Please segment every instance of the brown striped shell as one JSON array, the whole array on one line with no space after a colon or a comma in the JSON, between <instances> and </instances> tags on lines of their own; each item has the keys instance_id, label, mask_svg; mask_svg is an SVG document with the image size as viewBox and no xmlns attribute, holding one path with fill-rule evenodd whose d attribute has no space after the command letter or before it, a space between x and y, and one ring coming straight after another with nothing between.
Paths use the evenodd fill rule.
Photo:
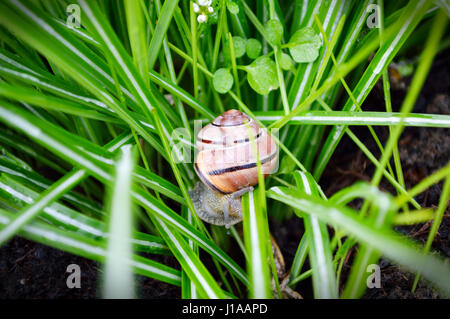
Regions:
<instances>
[{"instance_id":1,"label":"brown striped shell","mask_svg":"<svg viewBox=\"0 0 450 319\"><path fill-rule=\"evenodd\" d=\"M202 181L204 183L212 189L223 194L229 194L249 186L253 186L258 183L257 176L256 155L252 148L252 144L249 134L252 134L257 146L260 160L262 165L262 172L266 176L274 171L278 162L278 153L276 145L265 129L261 129L259 125L247 115L240 111L232 109L224 113L218 117L211 123L206 126L199 132L196 143L197 153L194 164L195 170Z\"/></svg>"}]
</instances>

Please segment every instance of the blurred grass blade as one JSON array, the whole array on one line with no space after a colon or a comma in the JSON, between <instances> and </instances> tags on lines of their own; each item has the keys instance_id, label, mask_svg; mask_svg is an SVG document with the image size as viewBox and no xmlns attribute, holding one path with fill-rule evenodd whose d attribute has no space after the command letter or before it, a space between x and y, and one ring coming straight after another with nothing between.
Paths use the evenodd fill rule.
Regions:
<instances>
[{"instance_id":1,"label":"blurred grass blade","mask_svg":"<svg viewBox=\"0 0 450 319\"><path fill-rule=\"evenodd\" d=\"M341 195L346 191L345 201L347 202L358 197L358 193L371 203L370 214L367 219L374 229L387 229L391 226L393 214L395 211L396 206L391 196L378 190L377 188L367 184L359 183L353 187L349 187L335 195L333 198L334 202L341 204L342 199ZM342 294L342 298L349 299L361 298L367 288L367 280L370 274L367 270L370 265L376 264L381 254L368 244L360 244L358 251L352 265L352 268L346 283L345 288ZM335 199L338 197L339 201Z\"/></svg>"},{"instance_id":2,"label":"blurred grass blade","mask_svg":"<svg viewBox=\"0 0 450 319\"><path fill-rule=\"evenodd\" d=\"M112 189L109 190L109 196L107 197L109 209L108 224L109 232L106 259L104 267L103 290L103 297L110 299L129 299L134 297L134 283L131 266L127 262L132 255L132 246L129 240L133 226L133 221L131 209L131 202L132 172L134 168L136 157L132 153L131 145L126 145L121 147L121 152L120 157L117 161L115 169L115 177Z\"/></svg>"},{"instance_id":3,"label":"blurred grass blade","mask_svg":"<svg viewBox=\"0 0 450 319\"><path fill-rule=\"evenodd\" d=\"M436 214L435 213L433 209L424 208L426 209L422 209L414 211L410 211L406 213L397 214L393 219L393 224L396 225L413 225L423 223L425 223L434 219Z\"/></svg>"},{"instance_id":4,"label":"blurred grass blade","mask_svg":"<svg viewBox=\"0 0 450 319\"><path fill-rule=\"evenodd\" d=\"M444 183L442 192L433 222L426 241L424 249L424 253L429 253L432 244L443 218L444 213L448 204L450 197L450 176L446 178ZM416 287L420 277L420 273L417 273L414 280L412 291L414 291Z\"/></svg>"}]
</instances>

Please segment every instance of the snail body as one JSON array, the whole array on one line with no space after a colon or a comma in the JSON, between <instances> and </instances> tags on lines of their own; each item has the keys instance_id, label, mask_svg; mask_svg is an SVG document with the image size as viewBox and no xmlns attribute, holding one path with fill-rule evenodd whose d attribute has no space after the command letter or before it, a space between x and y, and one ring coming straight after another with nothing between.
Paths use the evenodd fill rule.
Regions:
<instances>
[{"instance_id":1,"label":"snail body","mask_svg":"<svg viewBox=\"0 0 450 319\"><path fill-rule=\"evenodd\" d=\"M192 200L198 216L203 220L211 224L228 227L242 221L242 206L240 198L234 198L230 195L225 195L212 190L207 186L201 182L198 182L193 190L189 191L189 194ZM224 207L228 208L227 213L224 213Z\"/></svg>"},{"instance_id":2,"label":"snail body","mask_svg":"<svg viewBox=\"0 0 450 319\"><path fill-rule=\"evenodd\" d=\"M255 143L261 163L262 172L265 177L274 171L278 162L278 149L271 136L246 114L237 110L229 110L218 117L199 132L196 143L197 153L194 163L195 170L201 181L190 193L195 208L199 217L207 222L217 225L223 225L227 227L242 220L242 213L241 196L252 189L258 182L258 170L256 162L256 155L253 148L252 139Z\"/></svg>"}]
</instances>

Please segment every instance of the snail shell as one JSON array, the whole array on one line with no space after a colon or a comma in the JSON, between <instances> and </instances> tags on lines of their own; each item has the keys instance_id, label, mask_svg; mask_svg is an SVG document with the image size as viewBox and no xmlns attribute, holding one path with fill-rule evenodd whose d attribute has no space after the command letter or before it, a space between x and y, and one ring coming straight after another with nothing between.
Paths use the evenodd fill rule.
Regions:
<instances>
[{"instance_id":1,"label":"snail shell","mask_svg":"<svg viewBox=\"0 0 450 319\"><path fill-rule=\"evenodd\" d=\"M266 176L273 172L278 163L278 150L276 145L266 130L261 128L255 121L241 111L233 109L222 114L200 131L197 138L196 145L198 152L195 159L194 168L201 181L213 190L222 194L230 194L247 187L256 185L258 182L258 177L256 161L256 157L249 134L252 135L257 147L262 169L262 173Z\"/></svg>"}]
</instances>

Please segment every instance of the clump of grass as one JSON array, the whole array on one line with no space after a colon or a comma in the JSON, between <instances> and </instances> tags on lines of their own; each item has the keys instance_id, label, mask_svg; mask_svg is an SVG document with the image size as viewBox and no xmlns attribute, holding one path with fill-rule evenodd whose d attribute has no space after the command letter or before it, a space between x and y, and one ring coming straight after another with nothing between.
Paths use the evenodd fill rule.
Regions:
<instances>
[{"instance_id":1,"label":"clump of grass","mask_svg":"<svg viewBox=\"0 0 450 319\"><path fill-rule=\"evenodd\" d=\"M286 284L294 290L299 281L312 280L315 298L359 298L366 292L369 266L383 256L417 274L423 277L445 295L450 295L450 271L440 256L428 252L448 202L450 179L450 163L406 190L397 143L405 126L449 128L450 116L410 113L437 53L448 46L447 13L430 1L377 2L371 1L265 1L223 0L201 1L78 1L75 11L67 12L68 2L9 0L0 3L0 230L0 244L17 235L106 264L105 281L122 272L124 283L104 282L105 297L132 297L135 290L130 271L181 287L182 298L279 298L281 293L270 242L269 218L301 218L305 226ZM259 184L255 191L243 197L243 232L205 225L197 216L187 191L197 182L192 165L195 120L209 121L229 108L239 108L262 125L279 131L275 138L280 149L280 169ZM376 168L371 183L358 182L327 197L320 187L321 176L344 134L348 135ZM391 61L422 45L408 93L398 113L392 110L388 69ZM393 225L418 223L433 220L432 230L424 247L394 231ZM440 180L446 181L437 210L422 208L413 198ZM367 112L361 107L378 80L382 80L386 112ZM367 126L382 155L378 159L351 130L350 125ZM343 263L353 246L359 247L347 281L340 283ZM139 253L172 255L178 262L181 269L169 267ZM226 247L236 239L246 262L233 259ZM389 138L384 145L373 129L375 125L389 126ZM396 193L391 194L378 190L383 177L392 185ZM209 269L200 257L200 248L209 255L215 267ZM359 212L347 204L358 197L365 200ZM139 160L133 165L129 145L135 145ZM373 12L367 8L375 8L377 27L369 28ZM113 294L116 285L124 285L124 295ZM105 187L118 196L105 196ZM67 22L80 21L80 28ZM120 174L131 169L131 176ZM307 257L311 268L304 267Z\"/></svg>"}]
</instances>

